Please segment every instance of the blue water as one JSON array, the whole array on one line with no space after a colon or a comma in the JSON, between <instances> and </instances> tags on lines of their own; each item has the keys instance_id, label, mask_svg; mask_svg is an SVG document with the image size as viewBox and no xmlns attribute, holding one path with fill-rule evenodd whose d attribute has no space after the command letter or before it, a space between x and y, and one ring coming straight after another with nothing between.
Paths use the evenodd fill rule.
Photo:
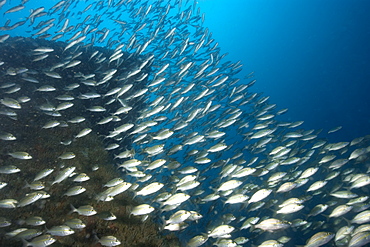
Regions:
<instances>
[{"instance_id":1,"label":"blue water","mask_svg":"<svg viewBox=\"0 0 370 247\"><path fill-rule=\"evenodd\" d=\"M283 1L233 0L198 0L202 12L206 13L205 24L213 34L213 38L218 42L222 53L228 53L227 59L234 61L241 60L244 65L242 74L246 75L253 70L257 81L253 89L270 96L270 102L275 103L281 108L290 108L285 117L287 121L305 120L303 127L307 129L322 129L326 131L337 126L344 126L339 132L331 134L332 141L350 140L370 133L370 100L368 94L370 90L370 25L370 2L361 0L357 1L339 0L319 1L320 0L301 1L287 0Z\"/></svg>"}]
</instances>

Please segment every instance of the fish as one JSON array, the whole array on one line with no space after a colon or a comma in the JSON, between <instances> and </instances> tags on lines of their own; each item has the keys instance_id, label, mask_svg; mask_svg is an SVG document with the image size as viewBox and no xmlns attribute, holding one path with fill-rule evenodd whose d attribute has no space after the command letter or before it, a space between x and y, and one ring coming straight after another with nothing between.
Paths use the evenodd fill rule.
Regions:
<instances>
[{"instance_id":1,"label":"fish","mask_svg":"<svg viewBox=\"0 0 370 247\"><path fill-rule=\"evenodd\" d=\"M366 223L370 221L370 210L365 210L361 212L356 215L355 216L352 220L351 222L353 223L360 224Z\"/></svg>"},{"instance_id":2,"label":"fish","mask_svg":"<svg viewBox=\"0 0 370 247\"><path fill-rule=\"evenodd\" d=\"M39 192L33 192L29 194L28 194L20 200L18 204L17 203L17 207L23 207L33 203L37 201L43 197L43 193Z\"/></svg>"},{"instance_id":3,"label":"fish","mask_svg":"<svg viewBox=\"0 0 370 247\"><path fill-rule=\"evenodd\" d=\"M54 170L53 168L47 168L42 170L36 174L34 180L32 181L37 181L46 177L51 174Z\"/></svg>"},{"instance_id":4,"label":"fish","mask_svg":"<svg viewBox=\"0 0 370 247\"><path fill-rule=\"evenodd\" d=\"M99 239L99 243L103 246L117 246L121 244L121 243L116 237L112 236L103 236Z\"/></svg>"},{"instance_id":5,"label":"fish","mask_svg":"<svg viewBox=\"0 0 370 247\"><path fill-rule=\"evenodd\" d=\"M37 226L44 225L46 222L39 216L34 216L27 218L25 221L26 224L32 226Z\"/></svg>"},{"instance_id":6,"label":"fish","mask_svg":"<svg viewBox=\"0 0 370 247\"><path fill-rule=\"evenodd\" d=\"M145 215L150 213L154 211L156 209L148 204L142 204L140 205L139 205L135 207L131 210L131 214L135 216Z\"/></svg>"},{"instance_id":7,"label":"fish","mask_svg":"<svg viewBox=\"0 0 370 247\"><path fill-rule=\"evenodd\" d=\"M187 246L192 247L197 247L203 245L208 239L208 237L206 236L201 235L197 235L192 238L187 242Z\"/></svg>"},{"instance_id":8,"label":"fish","mask_svg":"<svg viewBox=\"0 0 370 247\"><path fill-rule=\"evenodd\" d=\"M0 200L0 208L16 208L18 203L18 201L14 199L2 199L4 200Z\"/></svg>"},{"instance_id":9,"label":"fish","mask_svg":"<svg viewBox=\"0 0 370 247\"><path fill-rule=\"evenodd\" d=\"M220 225L211 230L208 234L208 238L210 237L214 238L218 238L226 236L231 233L231 232L235 230L235 228L229 225Z\"/></svg>"},{"instance_id":10,"label":"fish","mask_svg":"<svg viewBox=\"0 0 370 247\"><path fill-rule=\"evenodd\" d=\"M4 188L7 184L8 183L2 182L0 182L0 189Z\"/></svg>"},{"instance_id":11,"label":"fish","mask_svg":"<svg viewBox=\"0 0 370 247\"><path fill-rule=\"evenodd\" d=\"M10 156L17 159L26 160L32 159L32 157L29 153L25 152L13 152L8 154L10 155Z\"/></svg>"},{"instance_id":12,"label":"fish","mask_svg":"<svg viewBox=\"0 0 370 247\"><path fill-rule=\"evenodd\" d=\"M370 242L370 233L368 232L360 232L352 236L350 241L349 242L348 246L352 247L359 246L364 246Z\"/></svg>"},{"instance_id":13,"label":"fish","mask_svg":"<svg viewBox=\"0 0 370 247\"><path fill-rule=\"evenodd\" d=\"M91 128L86 128L82 130L75 136L76 140L77 138L81 138L89 134L92 130Z\"/></svg>"},{"instance_id":14,"label":"fish","mask_svg":"<svg viewBox=\"0 0 370 247\"><path fill-rule=\"evenodd\" d=\"M327 243L332 239L333 239L335 235L333 233L327 232L319 232L315 234L307 241L307 242L305 246L310 247L322 246L323 245Z\"/></svg>"},{"instance_id":15,"label":"fish","mask_svg":"<svg viewBox=\"0 0 370 247\"><path fill-rule=\"evenodd\" d=\"M137 190L136 195L145 196L152 194L158 191L162 188L163 188L164 184L162 183L157 182L153 182L153 183L147 185L138 191Z\"/></svg>"},{"instance_id":16,"label":"fish","mask_svg":"<svg viewBox=\"0 0 370 247\"><path fill-rule=\"evenodd\" d=\"M82 222L82 220L75 218L71 219L70 219L64 222L64 224L68 226L73 229L82 229L86 227L85 223Z\"/></svg>"},{"instance_id":17,"label":"fish","mask_svg":"<svg viewBox=\"0 0 370 247\"><path fill-rule=\"evenodd\" d=\"M13 109L21 109L21 106L17 100L10 98L2 98L4 99L0 99L0 103L3 105Z\"/></svg>"},{"instance_id":18,"label":"fish","mask_svg":"<svg viewBox=\"0 0 370 247\"><path fill-rule=\"evenodd\" d=\"M77 212L80 215L87 216L91 216L97 214L97 210L96 212L95 210L91 205L87 205L81 206L78 208L76 208L72 205L70 205L72 209L73 210L69 213Z\"/></svg>"},{"instance_id":19,"label":"fish","mask_svg":"<svg viewBox=\"0 0 370 247\"><path fill-rule=\"evenodd\" d=\"M56 176L54 180L51 184L51 185L55 184L60 183L66 179L73 173L76 168L77 167L69 167L64 169L60 171L59 172L57 176Z\"/></svg>"},{"instance_id":20,"label":"fish","mask_svg":"<svg viewBox=\"0 0 370 247\"><path fill-rule=\"evenodd\" d=\"M65 160L76 158L75 157L77 156L72 152L67 152L65 153L64 153L57 157L60 159Z\"/></svg>"},{"instance_id":21,"label":"fish","mask_svg":"<svg viewBox=\"0 0 370 247\"><path fill-rule=\"evenodd\" d=\"M24 240L27 246L46 246L52 245L52 244L57 240L50 235L48 234L43 234L43 235L33 238L31 242L26 242L28 241Z\"/></svg>"},{"instance_id":22,"label":"fish","mask_svg":"<svg viewBox=\"0 0 370 247\"><path fill-rule=\"evenodd\" d=\"M277 219L273 218L269 218L269 219L264 220L253 226L256 228L261 229L263 229L261 230L272 232L289 228L291 224L290 222L284 221Z\"/></svg>"},{"instance_id":23,"label":"fish","mask_svg":"<svg viewBox=\"0 0 370 247\"><path fill-rule=\"evenodd\" d=\"M4 12L4 15L8 13L13 13L21 10L25 8L25 6L23 5L20 5L13 7Z\"/></svg>"},{"instance_id":24,"label":"fish","mask_svg":"<svg viewBox=\"0 0 370 247\"><path fill-rule=\"evenodd\" d=\"M0 241L3 246L16 246L21 236L27 246L47 246L57 242L64 245L67 240L81 246L116 246L121 244L132 245L139 242L148 246L166 245L171 246L236 246L248 243L261 246L345 244L351 246L368 244L368 235L365 226L369 221L367 189L370 183L366 162L369 156L369 136L335 142L327 135L345 128L340 126L325 132L303 129L303 121L291 121L287 108L281 109L265 94L254 91L254 72L248 72L241 61L229 61L204 23L205 16L194 1L134 1L130 0L93 2L61 0L51 7L32 1L17 3L0 1L0 11L7 18L1 26L0 47L1 53L0 113L2 117L0 137L3 163L0 167L2 192L7 196L0 200L0 206L9 213L0 220L4 237ZM286 235L276 240L266 240L270 231ZM23 228L46 225L45 231ZM109 224L100 224L102 220L110 220Z\"/></svg>"},{"instance_id":25,"label":"fish","mask_svg":"<svg viewBox=\"0 0 370 247\"><path fill-rule=\"evenodd\" d=\"M73 231L69 226L65 225L61 225L57 226L54 226L46 231L53 236L66 236L70 235L74 233L74 229Z\"/></svg>"},{"instance_id":26,"label":"fish","mask_svg":"<svg viewBox=\"0 0 370 247\"><path fill-rule=\"evenodd\" d=\"M66 191L67 192L63 195L70 196L75 196L80 194L86 191L86 188L85 188L81 186L76 186L72 187Z\"/></svg>"},{"instance_id":27,"label":"fish","mask_svg":"<svg viewBox=\"0 0 370 247\"><path fill-rule=\"evenodd\" d=\"M189 199L190 197L190 195L183 193L176 193L178 194L174 194L169 197L163 204L164 205L175 205L180 204Z\"/></svg>"}]
</instances>

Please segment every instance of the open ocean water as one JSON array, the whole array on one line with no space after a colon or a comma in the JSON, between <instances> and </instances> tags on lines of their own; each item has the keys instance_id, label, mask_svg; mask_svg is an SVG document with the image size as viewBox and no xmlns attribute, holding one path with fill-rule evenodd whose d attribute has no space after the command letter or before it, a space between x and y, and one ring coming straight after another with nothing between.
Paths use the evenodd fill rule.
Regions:
<instances>
[{"instance_id":1,"label":"open ocean water","mask_svg":"<svg viewBox=\"0 0 370 247\"><path fill-rule=\"evenodd\" d=\"M290 112L286 114L290 121L304 120L304 128L310 129L314 128L326 131L337 126L343 126L343 129L332 136L336 141L352 139L369 133L370 115L370 103L368 95L370 85L369 80L370 47L369 43L370 37L369 15L370 3L366 1L317 1L253 1L233 0L229 1L217 0L199 0L199 5L206 14L205 23L219 43L222 51L229 54L228 59L236 61L242 60L245 75L250 71L255 71L257 81L255 88L269 96L274 103L283 108L288 107Z\"/></svg>"}]
</instances>

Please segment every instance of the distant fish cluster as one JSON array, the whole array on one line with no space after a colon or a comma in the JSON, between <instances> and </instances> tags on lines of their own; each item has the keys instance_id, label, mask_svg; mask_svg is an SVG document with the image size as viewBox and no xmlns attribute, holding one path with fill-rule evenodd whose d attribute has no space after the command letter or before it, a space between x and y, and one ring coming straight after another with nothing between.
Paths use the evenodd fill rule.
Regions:
<instances>
[{"instance_id":1,"label":"distant fish cluster","mask_svg":"<svg viewBox=\"0 0 370 247\"><path fill-rule=\"evenodd\" d=\"M300 246L315 247L329 244L352 247L365 246L370 242L369 165L369 136L333 143L319 137L321 131L299 129L304 121L284 122L281 115L287 111L269 102L269 97L251 91L253 72L240 81L238 75L242 70L242 63L226 61L208 29L203 26L205 16L189 1L148 1L132 0L87 2L71 0L60 1L53 6L30 6L33 1L23 1L14 7L4 0L0 4L3 15L0 37L0 242L3 246L58 246L224 246ZM23 19L11 19L14 13L26 15ZM331 130L327 134L339 131L338 127ZM18 33L24 27L26 33Z\"/></svg>"}]
</instances>

